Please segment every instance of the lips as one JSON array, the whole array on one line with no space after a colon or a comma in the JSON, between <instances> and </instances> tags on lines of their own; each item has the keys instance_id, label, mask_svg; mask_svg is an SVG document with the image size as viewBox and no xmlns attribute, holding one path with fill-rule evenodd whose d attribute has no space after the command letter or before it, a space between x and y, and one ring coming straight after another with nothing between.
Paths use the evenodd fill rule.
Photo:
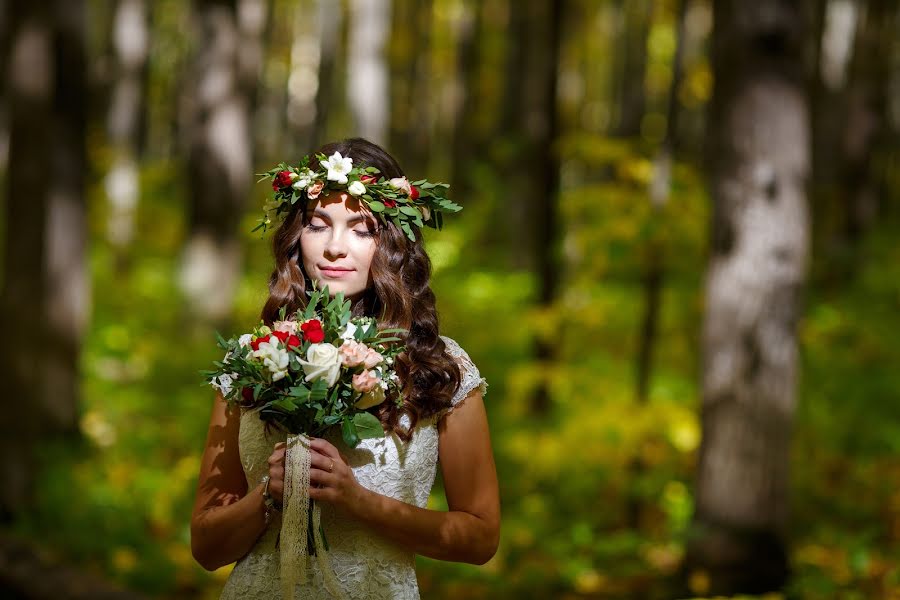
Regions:
<instances>
[{"instance_id":1,"label":"lips","mask_svg":"<svg viewBox=\"0 0 900 600\"><path fill-rule=\"evenodd\" d=\"M337 266L321 266L320 264L319 268L322 275L328 278L337 279L347 277L356 270L355 269Z\"/></svg>"}]
</instances>

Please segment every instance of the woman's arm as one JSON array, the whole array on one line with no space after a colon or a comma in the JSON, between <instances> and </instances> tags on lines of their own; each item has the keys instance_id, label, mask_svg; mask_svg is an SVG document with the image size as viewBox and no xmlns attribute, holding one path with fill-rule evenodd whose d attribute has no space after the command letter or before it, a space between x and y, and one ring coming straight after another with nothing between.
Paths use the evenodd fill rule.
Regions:
<instances>
[{"instance_id":1,"label":"woman's arm","mask_svg":"<svg viewBox=\"0 0 900 600\"><path fill-rule=\"evenodd\" d=\"M262 485L257 486L251 493L247 493L247 485L238 451L238 438L240 414L237 408L229 409L221 394L217 393L212 413L205 450L202 459L197 491L191 522L191 544L193 556L201 566L211 571L236 561L247 553L265 529L264 506L262 495Z\"/></svg>"},{"instance_id":2,"label":"woman's arm","mask_svg":"<svg viewBox=\"0 0 900 600\"><path fill-rule=\"evenodd\" d=\"M494 556L499 542L500 508L497 474L491 447L487 418L481 392L476 388L439 423L439 457L449 511L437 511L420 508L369 490L357 483L336 449L325 440L315 439L312 445L319 455L313 458L312 481L324 484L324 488L311 488L311 497L335 503L387 539L418 554L437 559L478 564L484 564ZM335 460L332 474L328 472L331 458Z\"/></svg>"}]
</instances>

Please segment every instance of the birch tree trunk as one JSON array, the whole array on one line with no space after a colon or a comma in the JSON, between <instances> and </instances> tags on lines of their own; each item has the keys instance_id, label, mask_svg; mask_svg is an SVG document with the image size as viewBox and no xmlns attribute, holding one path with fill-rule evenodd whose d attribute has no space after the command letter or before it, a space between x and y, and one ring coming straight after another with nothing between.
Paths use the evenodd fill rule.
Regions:
<instances>
[{"instance_id":1,"label":"birch tree trunk","mask_svg":"<svg viewBox=\"0 0 900 600\"><path fill-rule=\"evenodd\" d=\"M198 316L219 322L229 316L241 266L238 224L245 206L252 178L252 143L250 125L253 101L262 53L259 39L265 27L266 4L260 0L196 0L195 6L200 29L199 44L191 66L193 84L187 92L188 122L184 128L188 149L188 175L190 193L189 236L185 247L179 279L192 311Z\"/></svg>"},{"instance_id":2,"label":"birch tree trunk","mask_svg":"<svg viewBox=\"0 0 900 600\"><path fill-rule=\"evenodd\" d=\"M805 17L798 3L782 0L761 0L750 4L736 0L715 0L712 55L715 83L709 124L713 210L712 247L706 282L706 310L703 324L702 435L696 486L696 507L685 565L696 581L709 581L708 589L691 590L706 595L764 592L780 588L787 579L788 463L797 378L797 332L808 261L809 220L806 192L810 158L807 98L803 87L803 50Z\"/></svg>"},{"instance_id":3,"label":"birch tree trunk","mask_svg":"<svg viewBox=\"0 0 900 600\"><path fill-rule=\"evenodd\" d=\"M10 61L5 67L10 110L10 149L6 202L3 283L0 293L2 331L14 344L0 345L0 364L5 365L5 404L0 414L0 471L4 485L0 487L0 519L8 519L24 509L31 500L35 467L31 450L40 439L77 433L78 369L81 342L88 315L89 293L85 261L86 231L84 176L86 170L85 135L85 19L83 2L60 0L53 2L13 2L10 6Z\"/></svg>"},{"instance_id":4,"label":"birch tree trunk","mask_svg":"<svg viewBox=\"0 0 900 600\"><path fill-rule=\"evenodd\" d=\"M386 144L389 127L389 100L388 69L386 61L385 50L390 24L391 0L350 0L350 38L352 42L348 44L347 99L358 135L379 144Z\"/></svg>"},{"instance_id":5,"label":"birch tree trunk","mask_svg":"<svg viewBox=\"0 0 900 600\"><path fill-rule=\"evenodd\" d=\"M140 150L140 139L144 116L146 93L146 72L150 41L148 6L144 0L119 0L116 5L112 27L112 43L115 59L115 75L107 120L107 129L111 144L112 164L105 178L105 188L109 202L109 210L107 220L107 234L111 243L118 251L120 259L132 240L135 214L139 196L139 180L138 161Z\"/></svg>"}]
</instances>

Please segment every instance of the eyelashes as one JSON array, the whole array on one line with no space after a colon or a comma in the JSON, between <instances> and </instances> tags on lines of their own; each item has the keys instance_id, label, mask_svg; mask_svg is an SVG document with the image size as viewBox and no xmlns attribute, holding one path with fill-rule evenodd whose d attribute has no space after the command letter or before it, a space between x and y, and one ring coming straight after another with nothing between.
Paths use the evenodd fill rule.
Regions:
<instances>
[{"instance_id":1,"label":"eyelashes","mask_svg":"<svg viewBox=\"0 0 900 600\"><path fill-rule=\"evenodd\" d=\"M371 238L375 236L375 231L360 231L355 229L351 230L359 237L364 238ZM307 224L305 228L312 233L315 233L323 231L328 228L325 226L319 226L311 224Z\"/></svg>"}]
</instances>

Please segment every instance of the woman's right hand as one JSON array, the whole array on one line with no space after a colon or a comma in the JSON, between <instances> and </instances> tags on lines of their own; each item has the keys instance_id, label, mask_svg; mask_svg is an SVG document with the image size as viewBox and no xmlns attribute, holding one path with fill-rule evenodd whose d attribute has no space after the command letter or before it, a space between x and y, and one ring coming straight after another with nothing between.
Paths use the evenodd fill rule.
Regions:
<instances>
[{"instance_id":1,"label":"woman's right hand","mask_svg":"<svg viewBox=\"0 0 900 600\"><path fill-rule=\"evenodd\" d=\"M279 507L283 504L285 465L286 442L280 442L275 444L273 452L268 459L269 469L269 486L268 491Z\"/></svg>"}]
</instances>

